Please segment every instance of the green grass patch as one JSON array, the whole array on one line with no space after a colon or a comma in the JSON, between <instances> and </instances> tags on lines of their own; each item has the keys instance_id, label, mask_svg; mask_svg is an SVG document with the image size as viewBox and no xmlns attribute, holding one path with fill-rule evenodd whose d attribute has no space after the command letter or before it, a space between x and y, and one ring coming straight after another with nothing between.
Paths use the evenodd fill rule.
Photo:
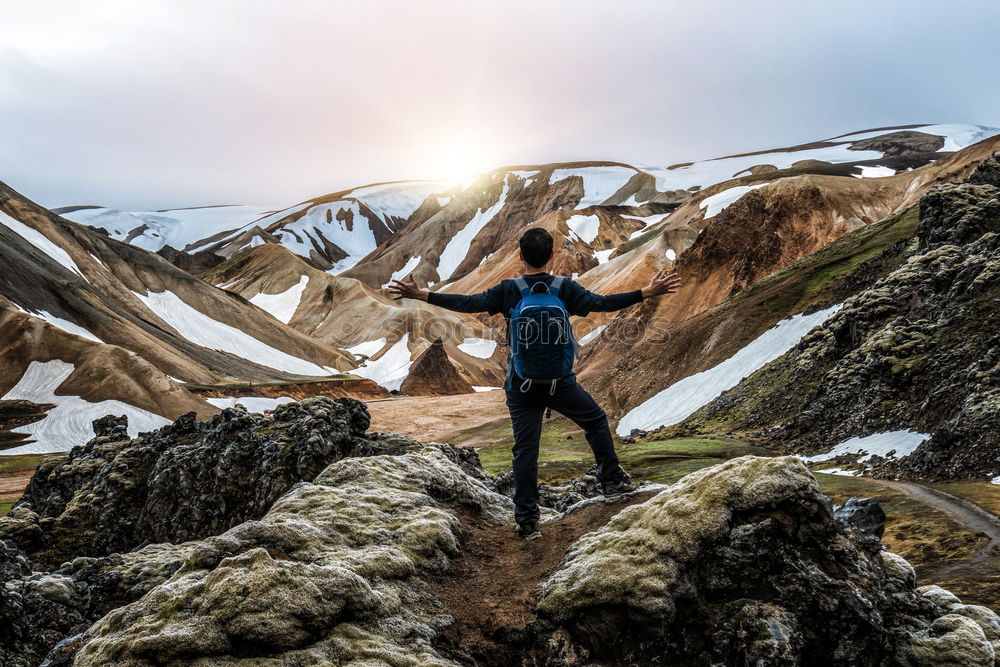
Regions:
<instances>
[{"instance_id":1,"label":"green grass patch","mask_svg":"<svg viewBox=\"0 0 1000 667\"><path fill-rule=\"evenodd\" d=\"M22 455L0 455L0 473L14 473L33 470L37 467L46 456L45 454L26 454Z\"/></svg>"},{"instance_id":2,"label":"green grass patch","mask_svg":"<svg viewBox=\"0 0 1000 667\"><path fill-rule=\"evenodd\" d=\"M616 449L622 464L636 480L660 483L670 483L695 470L722 462L727 459L748 454L771 454L765 450L715 438L676 438L672 439L625 444L616 443ZM545 423L540 441L539 462L539 480L543 483L560 483L586 473L594 463L591 451L581 431L564 419ZM480 461L490 473L496 475L511 467L512 458L510 428L508 424L496 429L498 435L503 431L506 440L479 450Z\"/></svg>"}]
</instances>

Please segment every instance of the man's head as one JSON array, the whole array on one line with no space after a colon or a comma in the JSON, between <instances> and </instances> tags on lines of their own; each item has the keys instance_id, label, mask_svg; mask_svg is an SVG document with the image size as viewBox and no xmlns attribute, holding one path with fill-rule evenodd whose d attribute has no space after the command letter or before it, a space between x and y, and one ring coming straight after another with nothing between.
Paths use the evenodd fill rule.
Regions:
<instances>
[{"instance_id":1,"label":"man's head","mask_svg":"<svg viewBox=\"0 0 1000 667\"><path fill-rule=\"evenodd\" d=\"M541 269L548 263L552 256L553 250L553 239L547 230L539 228L531 228L524 232L519 241L521 259L532 268Z\"/></svg>"}]
</instances>

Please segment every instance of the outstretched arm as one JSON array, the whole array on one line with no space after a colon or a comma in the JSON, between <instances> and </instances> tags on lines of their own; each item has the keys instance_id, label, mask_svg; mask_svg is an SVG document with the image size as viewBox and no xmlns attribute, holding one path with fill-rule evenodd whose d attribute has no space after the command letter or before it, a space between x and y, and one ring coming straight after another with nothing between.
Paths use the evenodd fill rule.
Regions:
<instances>
[{"instance_id":1,"label":"outstretched arm","mask_svg":"<svg viewBox=\"0 0 1000 667\"><path fill-rule=\"evenodd\" d=\"M665 270L661 270L651 278L648 284L639 290L607 295L602 295L591 292L574 282L570 283L572 289L567 295L566 302L571 314L585 316L591 312L610 312L620 310L635 304L647 298L676 292L679 288L681 283L680 276L675 273L667 274Z\"/></svg>"},{"instance_id":2,"label":"outstretched arm","mask_svg":"<svg viewBox=\"0 0 1000 667\"><path fill-rule=\"evenodd\" d=\"M472 313L486 312L493 314L500 312L502 305L502 289L500 285L495 286L486 291L472 295L453 294L432 292L418 287L414 279L407 281L394 280L388 291L394 300L405 298L419 299L433 305L457 312Z\"/></svg>"}]
</instances>

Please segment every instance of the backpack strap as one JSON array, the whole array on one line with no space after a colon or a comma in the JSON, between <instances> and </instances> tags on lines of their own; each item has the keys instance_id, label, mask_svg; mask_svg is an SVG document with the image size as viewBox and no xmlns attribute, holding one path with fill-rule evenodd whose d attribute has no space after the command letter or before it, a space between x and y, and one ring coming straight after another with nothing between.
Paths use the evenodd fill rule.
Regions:
<instances>
[{"instance_id":1,"label":"backpack strap","mask_svg":"<svg viewBox=\"0 0 1000 667\"><path fill-rule=\"evenodd\" d=\"M531 290L524 278L519 276L520 277L515 278L514 282L518 289L521 293L523 295L529 294Z\"/></svg>"},{"instance_id":2,"label":"backpack strap","mask_svg":"<svg viewBox=\"0 0 1000 667\"><path fill-rule=\"evenodd\" d=\"M564 280L564 276L555 276L549 287L550 289L550 293L555 296L558 296L559 292Z\"/></svg>"}]
</instances>

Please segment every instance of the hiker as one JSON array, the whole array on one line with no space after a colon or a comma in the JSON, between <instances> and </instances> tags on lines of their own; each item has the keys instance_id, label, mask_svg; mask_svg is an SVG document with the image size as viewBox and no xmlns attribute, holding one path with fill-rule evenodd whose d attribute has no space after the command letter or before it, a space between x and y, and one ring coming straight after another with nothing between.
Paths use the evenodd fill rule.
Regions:
<instances>
[{"instance_id":1,"label":"hiker","mask_svg":"<svg viewBox=\"0 0 1000 667\"><path fill-rule=\"evenodd\" d=\"M413 279L406 281L395 280L388 290L394 299L413 298L454 311L469 313L503 314L508 323L508 339L511 349L504 387L514 435L513 460L515 517L518 535L529 540L541 537L538 525L537 459L544 411L549 407L570 419L583 430L597 463L597 474L604 496L616 495L633 490L616 454L606 414L586 390L577 383L572 368L576 351L568 316L620 310L650 297L676 292L682 282L677 274L660 271L640 290L603 296L590 292L573 280L548 273L553 253L553 238L545 229L533 228L524 232L519 241L523 272L521 277L505 280L483 292L472 295L431 292L419 288Z\"/></svg>"}]
</instances>

